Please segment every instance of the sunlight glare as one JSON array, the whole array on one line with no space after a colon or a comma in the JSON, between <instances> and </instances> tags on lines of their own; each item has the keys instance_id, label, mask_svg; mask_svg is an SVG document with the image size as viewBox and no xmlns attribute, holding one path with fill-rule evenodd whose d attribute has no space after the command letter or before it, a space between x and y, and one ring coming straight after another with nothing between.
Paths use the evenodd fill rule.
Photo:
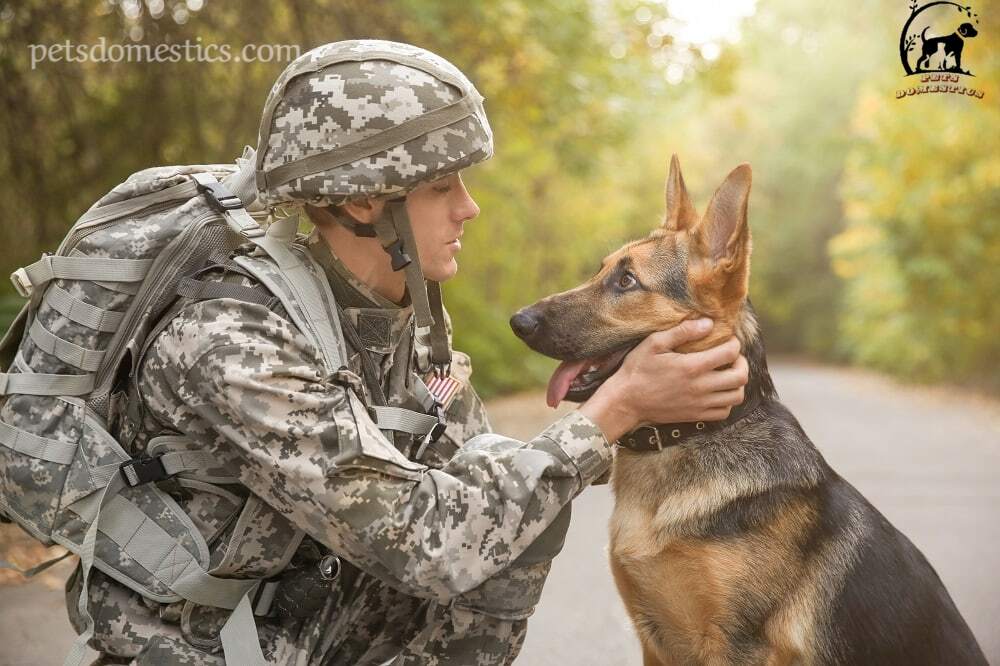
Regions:
<instances>
[{"instance_id":1,"label":"sunlight glare","mask_svg":"<svg viewBox=\"0 0 1000 666\"><path fill-rule=\"evenodd\" d=\"M716 0L710 3L703 0L667 0L666 5L671 20L668 24L671 35L676 39L696 46L724 41L734 43L739 40L739 27L742 20L753 15L756 10L756 0Z\"/></svg>"}]
</instances>

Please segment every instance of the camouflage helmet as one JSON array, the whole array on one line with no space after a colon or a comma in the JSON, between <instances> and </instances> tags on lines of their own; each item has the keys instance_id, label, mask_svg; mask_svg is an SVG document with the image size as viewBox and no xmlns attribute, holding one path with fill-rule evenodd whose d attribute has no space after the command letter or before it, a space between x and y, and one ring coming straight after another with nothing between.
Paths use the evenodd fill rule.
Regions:
<instances>
[{"instance_id":1,"label":"camouflage helmet","mask_svg":"<svg viewBox=\"0 0 1000 666\"><path fill-rule=\"evenodd\" d=\"M319 205L339 204L351 198L405 193L421 182L436 179L489 158L493 151L493 138L478 90L455 66L435 54L415 46L383 40L354 40L330 43L311 50L293 61L278 78L269 94L261 121L256 158L256 182L260 197L268 205L299 201Z\"/></svg>"}]
</instances>

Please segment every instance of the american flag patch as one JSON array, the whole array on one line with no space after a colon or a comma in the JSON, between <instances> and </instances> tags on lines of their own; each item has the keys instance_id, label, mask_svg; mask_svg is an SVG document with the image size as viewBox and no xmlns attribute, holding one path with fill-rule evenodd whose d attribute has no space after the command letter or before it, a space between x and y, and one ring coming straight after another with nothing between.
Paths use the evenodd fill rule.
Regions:
<instances>
[{"instance_id":1,"label":"american flag patch","mask_svg":"<svg viewBox=\"0 0 1000 666\"><path fill-rule=\"evenodd\" d=\"M433 373L426 382L427 388L436 401L441 404L444 409L447 409L461 387L461 383L450 376L439 376Z\"/></svg>"}]
</instances>

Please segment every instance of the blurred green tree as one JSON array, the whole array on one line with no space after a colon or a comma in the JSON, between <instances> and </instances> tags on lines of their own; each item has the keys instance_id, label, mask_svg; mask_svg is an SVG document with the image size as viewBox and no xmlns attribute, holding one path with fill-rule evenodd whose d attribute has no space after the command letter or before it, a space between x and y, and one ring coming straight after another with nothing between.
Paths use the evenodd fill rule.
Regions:
<instances>
[{"instance_id":1,"label":"blurred green tree","mask_svg":"<svg viewBox=\"0 0 1000 666\"><path fill-rule=\"evenodd\" d=\"M527 350L507 328L510 313L545 294L568 288L594 272L601 256L660 223L666 162L676 152L699 205L734 165L747 160L755 169L750 209L755 244L751 291L771 349L852 360L924 378L959 376L983 367L996 354L996 107L993 88L984 101L961 98L892 100L892 91L903 83L895 49L906 3L868 0L848 8L801 0L762 0L709 6L660 0L290 0L239 5L214 0L0 0L0 275L53 249L72 223L98 196L133 172L156 164L230 162L245 144L255 144L260 109L272 81L286 62L31 62L32 44L295 44L303 51L334 39L378 37L412 42L442 53L468 73L486 97L497 143L496 158L466 174L483 215L469 226L458 278L445 286L458 347L474 356L477 386L485 396L541 384L554 363ZM968 64L976 64L976 83L995 81L998 31L989 12ZM19 302L0 285L0 327ZM670 12L701 14L687 25Z\"/></svg>"},{"instance_id":2,"label":"blurred green tree","mask_svg":"<svg viewBox=\"0 0 1000 666\"><path fill-rule=\"evenodd\" d=\"M963 77L959 85L986 90L982 100L951 94L926 94L895 100L885 92L892 89L893 80L881 80L861 94L853 114L852 148L846 162L842 186L847 226L830 244L836 272L847 286L839 326L841 351L853 361L916 380L969 381L995 390L1000 388L1000 269L1000 114L996 102L1000 55L996 50L1000 16L984 14L979 48L966 54L976 77ZM918 76L896 83L897 89L919 84Z\"/></svg>"}]
</instances>

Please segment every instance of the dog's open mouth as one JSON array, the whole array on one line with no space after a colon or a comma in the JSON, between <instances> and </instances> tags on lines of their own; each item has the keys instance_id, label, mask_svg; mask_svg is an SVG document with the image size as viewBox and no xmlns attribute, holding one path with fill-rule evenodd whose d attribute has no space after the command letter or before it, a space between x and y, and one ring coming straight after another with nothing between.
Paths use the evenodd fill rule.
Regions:
<instances>
[{"instance_id":1,"label":"dog's open mouth","mask_svg":"<svg viewBox=\"0 0 1000 666\"><path fill-rule=\"evenodd\" d=\"M563 361L555 370L549 381L547 392L547 404L551 407L556 407L562 401L582 402L589 398L603 382L620 367L626 355L638 343L632 343L602 357L568 361Z\"/></svg>"}]
</instances>

